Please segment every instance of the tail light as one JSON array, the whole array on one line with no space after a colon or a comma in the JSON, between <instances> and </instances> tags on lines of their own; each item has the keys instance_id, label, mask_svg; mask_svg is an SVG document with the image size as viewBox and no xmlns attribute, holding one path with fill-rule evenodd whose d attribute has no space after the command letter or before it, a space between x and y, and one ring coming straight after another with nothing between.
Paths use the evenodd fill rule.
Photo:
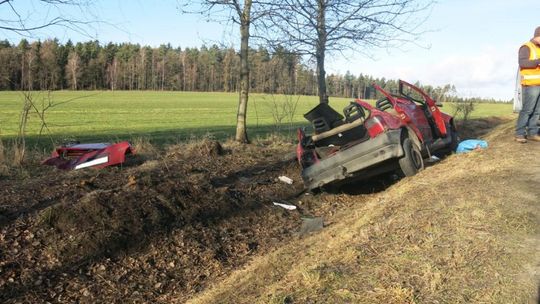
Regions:
<instances>
[{"instance_id":1,"label":"tail light","mask_svg":"<svg viewBox=\"0 0 540 304\"><path fill-rule=\"evenodd\" d=\"M381 116L374 116L370 118L364 123L364 124L367 129L369 134L372 138L386 131L386 127L385 126L386 124L384 120Z\"/></svg>"},{"instance_id":2,"label":"tail light","mask_svg":"<svg viewBox=\"0 0 540 304\"><path fill-rule=\"evenodd\" d=\"M302 138L303 139L305 135L304 131L300 128L297 129L297 134L298 142L302 142Z\"/></svg>"}]
</instances>

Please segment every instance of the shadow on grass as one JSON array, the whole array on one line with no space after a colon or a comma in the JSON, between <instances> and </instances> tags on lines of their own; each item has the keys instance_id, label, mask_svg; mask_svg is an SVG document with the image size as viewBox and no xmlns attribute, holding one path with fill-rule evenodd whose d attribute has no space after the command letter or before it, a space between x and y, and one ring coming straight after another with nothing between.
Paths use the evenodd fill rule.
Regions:
<instances>
[{"instance_id":1,"label":"shadow on grass","mask_svg":"<svg viewBox=\"0 0 540 304\"><path fill-rule=\"evenodd\" d=\"M210 137L217 140L222 141L234 138L236 128L233 126L213 126L211 127L189 128L166 129L155 131L150 130L146 131L137 130L132 132L120 131L115 133L111 132L100 132L92 134L85 133L75 134L71 134L35 135L30 135L26 136L27 148L40 150L49 149L55 146L71 142L79 142L83 143L98 142L115 142L127 140L132 141L141 138L148 140L151 144L160 147L167 145L180 143L204 137ZM267 137L272 134L276 134L283 138L290 139L291 141L296 139L296 128L308 127L308 123L297 123L279 128L272 125L248 126L248 136L250 140ZM15 137L3 136L4 145L8 146L12 143Z\"/></svg>"},{"instance_id":2,"label":"shadow on grass","mask_svg":"<svg viewBox=\"0 0 540 304\"><path fill-rule=\"evenodd\" d=\"M37 150L50 150L54 146L76 141L81 142L115 142L127 140L132 141L141 138L148 140L151 144L160 147L189 141L207 136L219 141L223 141L234 138L236 127L229 125L225 126L219 126L192 128L179 128L158 130L154 131L150 130L118 131L99 132L91 134L87 133L74 134L70 133L63 134L59 133L51 135L26 135L27 148ZM457 126L461 139L475 138L483 136L488 133L497 126L508 121L508 118L490 117L482 118L470 119L466 121L457 121ZM284 125L279 128L274 125L248 126L248 136L250 140L267 137L272 134L276 134L288 140L296 141L296 129L305 127L309 128L309 124L307 123L296 123L292 125ZM10 146L15 138L14 136L3 136L2 139L5 146Z\"/></svg>"}]
</instances>

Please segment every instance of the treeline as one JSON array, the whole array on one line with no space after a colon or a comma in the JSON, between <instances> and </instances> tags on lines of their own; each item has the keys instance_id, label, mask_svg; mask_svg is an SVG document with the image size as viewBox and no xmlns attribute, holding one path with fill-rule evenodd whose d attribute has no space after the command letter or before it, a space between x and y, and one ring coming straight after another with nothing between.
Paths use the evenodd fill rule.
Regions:
<instances>
[{"instance_id":1,"label":"treeline","mask_svg":"<svg viewBox=\"0 0 540 304\"><path fill-rule=\"evenodd\" d=\"M216 46L196 48L175 48L168 44L155 48L128 43L110 43L103 45L96 41L60 44L57 40L33 41L21 40L16 46L6 41L0 41L0 90L164 90L218 92L233 92L239 89L239 58L234 48L224 48ZM302 62L302 58L283 49L271 53L266 48L251 49L250 60L251 67L250 82L252 92L317 95L317 85L315 71ZM370 84L375 83L393 92L397 91L397 81L375 78L361 74L357 76L348 72L344 75L328 74L327 78L328 95L353 98L374 98L378 96ZM448 85L441 87L422 86L428 93L443 99L456 89Z\"/></svg>"}]
</instances>

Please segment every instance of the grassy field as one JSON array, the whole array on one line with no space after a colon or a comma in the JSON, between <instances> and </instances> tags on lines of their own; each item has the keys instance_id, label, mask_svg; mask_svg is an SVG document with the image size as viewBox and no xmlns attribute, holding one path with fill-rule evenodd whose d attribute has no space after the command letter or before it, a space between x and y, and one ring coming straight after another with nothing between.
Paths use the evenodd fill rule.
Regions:
<instances>
[{"instance_id":1,"label":"grassy field","mask_svg":"<svg viewBox=\"0 0 540 304\"><path fill-rule=\"evenodd\" d=\"M119 92L103 91L57 91L48 96L47 92L33 92L32 97L38 109L42 109L42 103L52 102L53 106L45 112L45 119L53 139L58 140L74 139L104 141L130 139L138 137L147 137L156 143L176 142L209 133L219 139L225 139L233 136L236 116L238 93L165 92L145 91L123 91ZM319 100L314 96L299 96L298 106L294 114L292 128L285 117L282 122L283 126L278 130L271 111L276 108L272 100L277 100L279 105L286 97L252 93L248 107L248 131L251 138L276 131L287 132L306 122L302 115L316 105ZM15 137L18 131L20 114L23 107L24 94L20 92L0 92L0 133L6 141ZM511 114L511 104L478 104L472 117L502 116ZM36 142L41 124L39 117L33 112L28 123L27 134L31 142ZM337 110L342 108L351 100L343 98L331 98L331 103ZM452 105L446 105L444 110L451 113L453 109ZM51 142L46 140L42 137L42 142Z\"/></svg>"}]
</instances>

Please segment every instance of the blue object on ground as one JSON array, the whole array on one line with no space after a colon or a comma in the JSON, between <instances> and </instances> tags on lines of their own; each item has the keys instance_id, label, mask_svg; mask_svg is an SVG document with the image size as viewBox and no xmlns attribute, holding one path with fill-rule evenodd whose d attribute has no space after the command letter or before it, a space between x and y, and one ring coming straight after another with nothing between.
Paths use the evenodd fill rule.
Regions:
<instances>
[{"instance_id":1,"label":"blue object on ground","mask_svg":"<svg viewBox=\"0 0 540 304\"><path fill-rule=\"evenodd\" d=\"M483 140L474 139L471 139L460 142L456 150L456 153L465 153L478 149L484 149L488 148L488 144L487 142Z\"/></svg>"}]
</instances>

